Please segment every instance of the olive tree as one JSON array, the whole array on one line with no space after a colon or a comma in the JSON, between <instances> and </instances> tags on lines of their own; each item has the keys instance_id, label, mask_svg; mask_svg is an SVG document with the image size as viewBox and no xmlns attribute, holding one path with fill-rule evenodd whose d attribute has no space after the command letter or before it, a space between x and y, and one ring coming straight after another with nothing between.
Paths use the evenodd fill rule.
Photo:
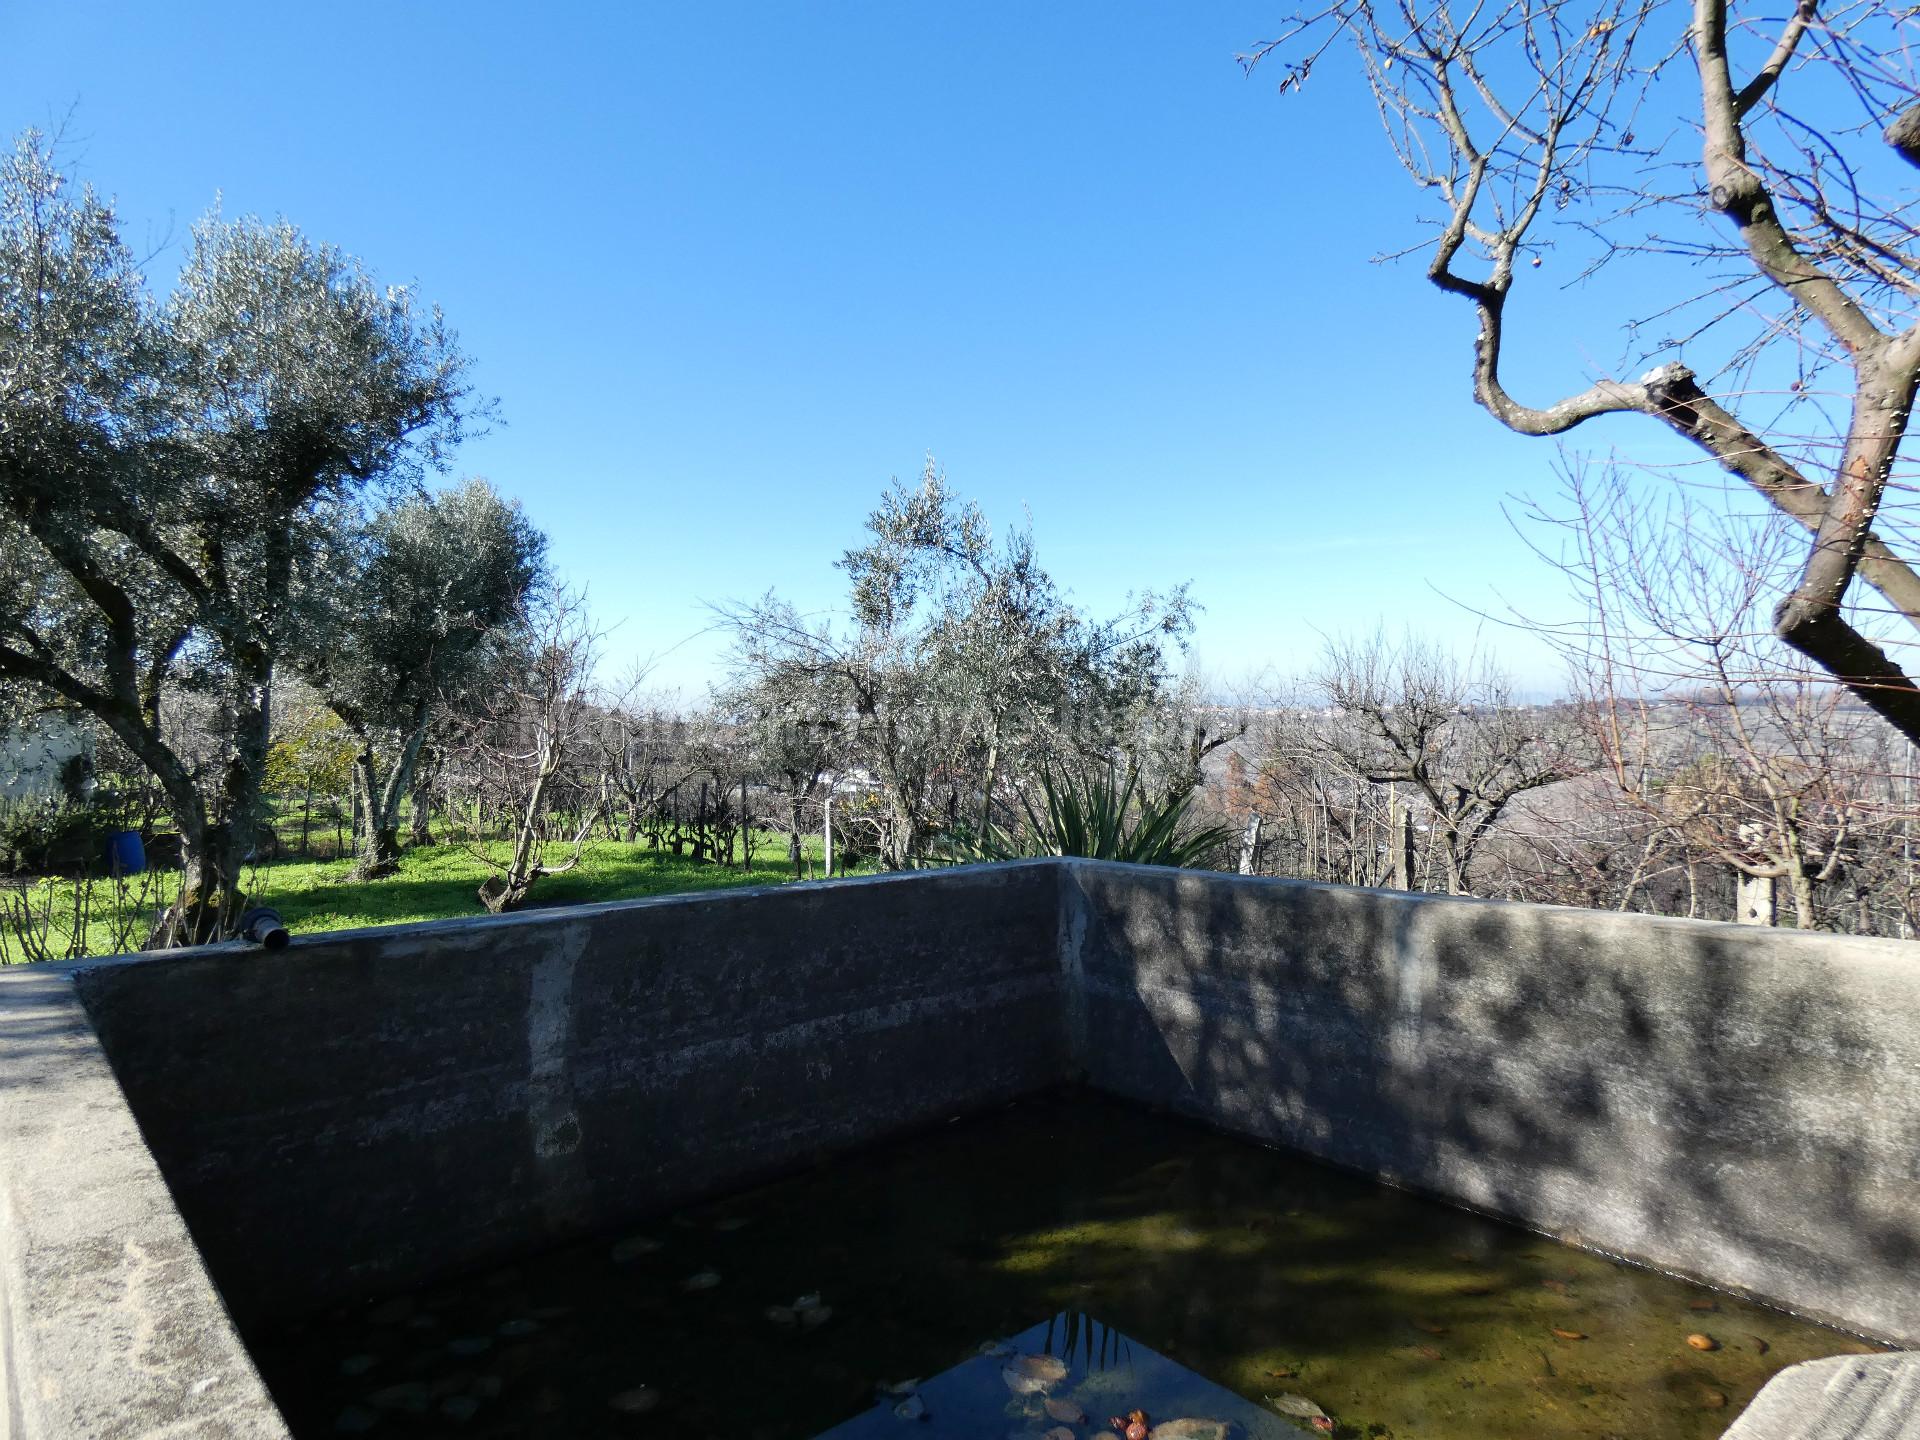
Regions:
<instances>
[{"instance_id":1,"label":"olive tree","mask_svg":"<svg viewBox=\"0 0 1920 1440\"><path fill-rule=\"evenodd\" d=\"M1068 602L1038 560L1030 531L1017 530L997 540L978 506L961 498L930 459L916 486L893 482L867 520L868 540L846 552L837 565L848 576L850 624L844 629L806 618L774 595L721 612L734 633L733 685L771 709L788 733L831 734L844 760L871 772L881 804L880 851L884 864L898 868L930 853L936 835L984 835L1009 774L1030 780L1048 757L1064 753L1104 758L1132 739L1143 715L1172 692L1170 650L1184 646L1194 609L1182 587L1163 597L1147 594L1109 621L1093 621Z\"/></svg>"},{"instance_id":2,"label":"olive tree","mask_svg":"<svg viewBox=\"0 0 1920 1440\"><path fill-rule=\"evenodd\" d=\"M353 773L359 820L356 873L363 879L391 873L398 861L400 809L412 790L417 763L439 706L461 703L462 692L490 674L486 661L502 630L521 620L544 578L545 538L513 503L479 479L436 494L410 495L373 515L341 551L341 562L323 584L330 603L320 608L296 653L296 662L352 734L355 750Z\"/></svg>"},{"instance_id":3,"label":"olive tree","mask_svg":"<svg viewBox=\"0 0 1920 1440\"><path fill-rule=\"evenodd\" d=\"M233 921L266 766L273 671L307 617L308 579L329 567L346 518L370 491L439 465L471 413L465 359L437 311L421 309L407 289L380 287L354 259L285 225L211 215L193 228L183 269L165 300L154 295L123 241L111 206L61 173L45 143L29 133L0 167L0 682L91 715L158 779L181 835L181 896L150 939L156 945L216 939ZM212 756L189 760L164 722L162 699L169 690L197 696L217 742Z\"/></svg>"}]
</instances>

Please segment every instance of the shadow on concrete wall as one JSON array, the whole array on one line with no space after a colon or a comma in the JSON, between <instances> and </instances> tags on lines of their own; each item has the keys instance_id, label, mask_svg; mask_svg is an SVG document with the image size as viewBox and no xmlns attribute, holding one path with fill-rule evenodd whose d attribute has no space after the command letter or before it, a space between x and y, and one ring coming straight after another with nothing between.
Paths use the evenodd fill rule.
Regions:
<instances>
[{"instance_id":1,"label":"shadow on concrete wall","mask_svg":"<svg viewBox=\"0 0 1920 1440\"><path fill-rule=\"evenodd\" d=\"M1091 915L1081 964L1088 985L1087 1068L1094 1083L1562 1235L1892 1337L1920 1336L1920 1187L1914 1184L1920 1136L1920 962L1903 946L1633 917L1265 881L1076 867Z\"/></svg>"}]
</instances>

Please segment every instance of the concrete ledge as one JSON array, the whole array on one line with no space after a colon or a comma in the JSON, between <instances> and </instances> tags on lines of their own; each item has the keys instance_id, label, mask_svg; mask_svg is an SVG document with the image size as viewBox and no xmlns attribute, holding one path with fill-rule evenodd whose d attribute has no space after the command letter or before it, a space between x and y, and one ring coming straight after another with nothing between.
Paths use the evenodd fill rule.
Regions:
<instances>
[{"instance_id":1,"label":"concrete ledge","mask_svg":"<svg viewBox=\"0 0 1920 1440\"><path fill-rule=\"evenodd\" d=\"M1722 1440L1920 1440L1920 1353L1871 1356L1845 1356L1807 1362L1786 1369L1769 1382Z\"/></svg>"},{"instance_id":2,"label":"concrete ledge","mask_svg":"<svg viewBox=\"0 0 1920 1440\"><path fill-rule=\"evenodd\" d=\"M5 1064L0 1069L0 1440L81 1437L105 1440L162 1434L184 1440L266 1440L288 1434L232 1325L122 1096L75 992L72 967L51 966L5 976L0 988L0 1022Z\"/></svg>"}]
</instances>

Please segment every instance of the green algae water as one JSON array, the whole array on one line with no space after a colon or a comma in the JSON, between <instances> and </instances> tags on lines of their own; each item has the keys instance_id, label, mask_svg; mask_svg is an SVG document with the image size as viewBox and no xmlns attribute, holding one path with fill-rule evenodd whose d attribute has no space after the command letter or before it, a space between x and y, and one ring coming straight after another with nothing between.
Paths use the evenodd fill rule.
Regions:
<instances>
[{"instance_id":1,"label":"green algae water","mask_svg":"<svg viewBox=\"0 0 1920 1440\"><path fill-rule=\"evenodd\" d=\"M1774 1372L1800 1360L1878 1348L1752 1303L1574 1249L1279 1152L1087 1095L1036 1099L515 1266L248 1338L295 1436L665 1436L749 1440L870 1437L1087 1440L1124 1431L1133 1411L1159 1440L1315 1435L1421 1440L1690 1440L1718 1435Z\"/></svg>"}]
</instances>

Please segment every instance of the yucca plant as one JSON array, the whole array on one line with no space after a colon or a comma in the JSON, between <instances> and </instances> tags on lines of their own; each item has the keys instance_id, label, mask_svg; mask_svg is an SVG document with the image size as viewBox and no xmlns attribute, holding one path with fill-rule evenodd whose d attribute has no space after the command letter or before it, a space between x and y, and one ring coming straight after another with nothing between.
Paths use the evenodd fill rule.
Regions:
<instances>
[{"instance_id":1,"label":"yucca plant","mask_svg":"<svg viewBox=\"0 0 1920 1440\"><path fill-rule=\"evenodd\" d=\"M1027 794L1019 797L1027 823L1012 835L991 825L976 847L981 858L996 860L1042 856L1068 856L1198 869L1231 836L1223 826L1182 829L1194 798L1191 792L1153 797L1142 792L1138 772L1129 768L1123 783L1111 765L1102 773L1058 776L1048 767L1040 775L1041 803L1038 807Z\"/></svg>"}]
</instances>

